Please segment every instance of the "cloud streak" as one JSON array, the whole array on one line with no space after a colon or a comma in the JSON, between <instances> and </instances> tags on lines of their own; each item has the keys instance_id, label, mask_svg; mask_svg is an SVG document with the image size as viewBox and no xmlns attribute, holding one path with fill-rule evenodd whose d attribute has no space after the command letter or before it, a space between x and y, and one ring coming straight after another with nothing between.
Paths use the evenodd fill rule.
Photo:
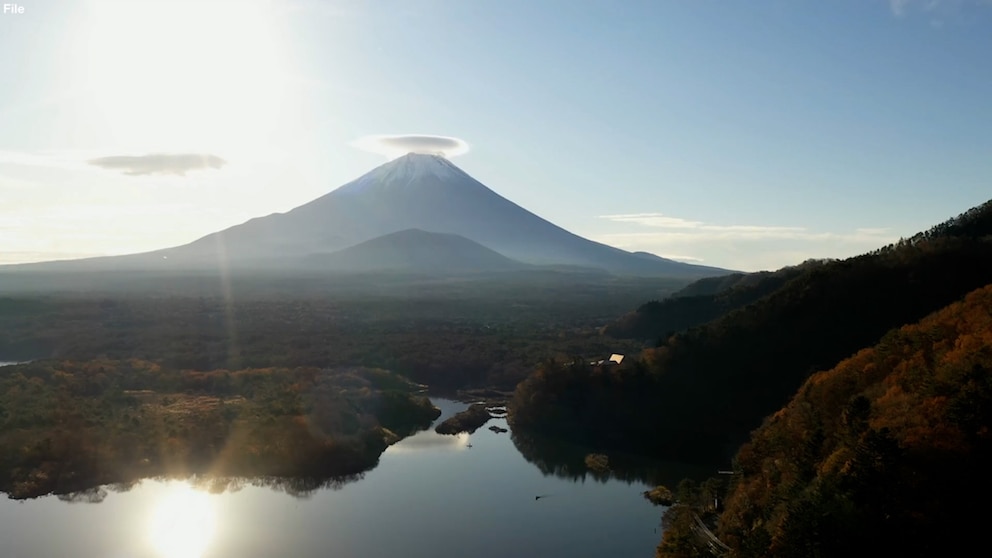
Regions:
<instances>
[{"instance_id":1,"label":"cloud streak","mask_svg":"<svg viewBox=\"0 0 992 558\"><path fill-rule=\"evenodd\" d=\"M26 167L32 167L53 168L73 170L83 170L87 168L83 161L87 157L92 157L95 153L82 154L78 152L67 151L55 152L47 151L37 152L15 151L0 151L0 165L8 165Z\"/></svg>"},{"instance_id":2,"label":"cloud streak","mask_svg":"<svg viewBox=\"0 0 992 558\"><path fill-rule=\"evenodd\" d=\"M972 8L992 7L992 1L988 0L887 0L890 12L897 17L904 17L911 11L923 12L933 14L937 13L950 14L958 13L965 9Z\"/></svg>"},{"instance_id":3,"label":"cloud streak","mask_svg":"<svg viewBox=\"0 0 992 558\"><path fill-rule=\"evenodd\" d=\"M832 257L845 257L890 244L899 238L888 228L868 227L838 232L813 231L806 227L745 224L720 224L671 216L660 213L603 214L597 218L620 225L622 229L595 235L594 240L626 250L654 253L666 258L694 263L704 262L730 269L754 270L761 269L775 269L811 258Z\"/></svg>"},{"instance_id":4,"label":"cloud streak","mask_svg":"<svg viewBox=\"0 0 992 558\"><path fill-rule=\"evenodd\" d=\"M851 232L836 233L832 232L815 232L804 230L788 232L782 231L744 231L650 232L606 233L599 236L602 242L624 248L647 246L681 246L719 242L784 240L823 242L836 242L881 247L899 239L891 235L865 233L862 229Z\"/></svg>"},{"instance_id":5,"label":"cloud streak","mask_svg":"<svg viewBox=\"0 0 992 558\"><path fill-rule=\"evenodd\" d=\"M901 16L905 15L906 10L909 4L910 0L888 0L889 2L890 11L897 16Z\"/></svg>"},{"instance_id":6,"label":"cloud streak","mask_svg":"<svg viewBox=\"0 0 992 558\"><path fill-rule=\"evenodd\" d=\"M647 227L686 231L694 231L690 233L645 233L650 235L665 234L692 234L710 237L732 237L757 239L768 238L793 238L806 234L806 229L802 227L793 227L750 225L722 225L712 224L675 217L671 217L660 213L637 213L635 214L624 214L604 215L599 218L622 223L631 223Z\"/></svg>"},{"instance_id":7,"label":"cloud streak","mask_svg":"<svg viewBox=\"0 0 992 558\"><path fill-rule=\"evenodd\" d=\"M703 258L685 255L670 254L664 253L662 254L655 254L660 257L672 260L680 261L688 263L701 263L705 261Z\"/></svg>"},{"instance_id":8,"label":"cloud streak","mask_svg":"<svg viewBox=\"0 0 992 558\"><path fill-rule=\"evenodd\" d=\"M363 137L351 142L353 146L366 151L379 154L392 159L411 153L439 154L447 158L451 158L468 152L470 148L469 144L460 138L435 135L373 135Z\"/></svg>"},{"instance_id":9,"label":"cloud streak","mask_svg":"<svg viewBox=\"0 0 992 558\"><path fill-rule=\"evenodd\" d=\"M156 153L139 156L126 156L122 155L102 157L89 160L88 164L107 170L119 171L128 176L161 175L170 175L185 176L186 172L210 169L220 169L227 163L224 159L212 154L197 154L193 153L175 154Z\"/></svg>"}]
</instances>

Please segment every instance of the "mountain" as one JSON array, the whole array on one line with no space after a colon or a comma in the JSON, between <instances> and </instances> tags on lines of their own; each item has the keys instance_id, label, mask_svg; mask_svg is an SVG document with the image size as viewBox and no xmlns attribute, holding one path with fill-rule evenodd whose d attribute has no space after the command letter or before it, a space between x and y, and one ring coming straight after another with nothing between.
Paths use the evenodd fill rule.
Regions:
<instances>
[{"instance_id":1,"label":"mountain","mask_svg":"<svg viewBox=\"0 0 992 558\"><path fill-rule=\"evenodd\" d=\"M992 234L992 200L901 242L844 263L833 260L808 260L799 265L786 267L774 272L736 273L699 279L673 294L667 299L648 302L603 328L605 334L619 338L636 338L656 341L661 337L667 338L688 328L705 324L734 310L745 307L783 288L792 280L801 278L805 281L822 270L835 270L848 268L853 261L866 266L893 252L901 252L906 260L915 258L915 264L924 258L912 255L938 242L959 242L963 239L979 240Z\"/></svg>"},{"instance_id":2,"label":"mountain","mask_svg":"<svg viewBox=\"0 0 992 558\"><path fill-rule=\"evenodd\" d=\"M724 459L764 417L780 408L812 373L830 368L861 349L876 343L890 329L914 322L992 281L992 200L938 226L893 245L853 258L810 265L766 296L702 325L677 333L606 374L580 366L546 365L518 386L512 415L517 425L567 437L590 445L685 459L693 455Z\"/></svg>"},{"instance_id":3,"label":"mountain","mask_svg":"<svg viewBox=\"0 0 992 558\"><path fill-rule=\"evenodd\" d=\"M819 266L825 265L828 261L810 260L797 266L789 266L774 272L738 273L722 276L699 279L673 294L669 298L648 302L603 328L603 333L616 338L634 338L656 341L695 326L707 323L734 310L755 302L781 288L789 281Z\"/></svg>"},{"instance_id":4,"label":"mountain","mask_svg":"<svg viewBox=\"0 0 992 558\"><path fill-rule=\"evenodd\" d=\"M600 268L616 274L694 278L727 274L725 270L632 253L577 236L520 207L490 189L441 156L411 153L382 165L323 196L290 211L257 218L204 237L186 245L143 254L48 264L44 269L183 269L216 268L219 262L228 266L291 269L312 260L315 254L329 254L386 235L410 229L461 236L514 260L529 264ZM37 265L20 267L39 269Z\"/></svg>"},{"instance_id":5,"label":"mountain","mask_svg":"<svg viewBox=\"0 0 992 558\"><path fill-rule=\"evenodd\" d=\"M992 492L987 472L992 465L992 336L992 286L987 286L914 324L891 330L877 345L860 351L835 367L810 377L785 407L765 420L736 455L733 483L720 511L712 508L713 497L696 510L711 519L718 537L742 558L801 556L839 557L856 555L913 557L968 555L972 542L958 534L982 532L987 516L973 511L973 502L987 502ZM691 513L677 509L666 515L667 525L658 557L695 556L703 547L692 534L699 528Z\"/></svg>"},{"instance_id":6,"label":"mountain","mask_svg":"<svg viewBox=\"0 0 992 558\"><path fill-rule=\"evenodd\" d=\"M378 237L330 254L313 255L310 261L314 266L332 270L342 270L350 272L371 272L380 271L411 272L432 274L441 273L472 273L517 270L530 267L506 257L478 243L457 235L427 232L417 229L409 229Z\"/></svg>"}]
</instances>

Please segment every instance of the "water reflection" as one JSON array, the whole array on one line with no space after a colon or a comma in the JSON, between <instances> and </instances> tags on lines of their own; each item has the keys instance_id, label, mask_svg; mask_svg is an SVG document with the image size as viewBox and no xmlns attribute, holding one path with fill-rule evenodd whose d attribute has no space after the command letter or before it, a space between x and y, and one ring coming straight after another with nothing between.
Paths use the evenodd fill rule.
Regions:
<instances>
[{"instance_id":1,"label":"water reflection","mask_svg":"<svg viewBox=\"0 0 992 558\"><path fill-rule=\"evenodd\" d=\"M385 450L385 454L398 454L441 451L450 452L468 450L471 446L471 435L465 432L454 435L443 435L435 432L434 427L467 408L470 404L432 396L431 401L442 412L429 427L414 434L391 446Z\"/></svg>"},{"instance_id":2,"label":"water reflection","mask_svg":"<svg viewBox=\"0 0 992 558\"><path fill-rule=\"evenodd\" d=\"M706 465L698 465L675 462L655 460L628 454L613 452L607 452L609 460L609 469L604 471L591 470L584 459L591 453L598 453L594 449L534 434L512 431L511 436L514 445L524 458L538 468L543 474L577 482L584 482L589 479L602 483L617 479L628 484L636 483L650 485L664 484L673 486L683 478L706 478L713 473L713 467Z\"/></svg>"},{"instance_id":3,"label":"water reflection","mask_svg":"<svg viewBox=\"0 0 992 558\"><path fill-rule=\"evenodd\" d=\"M208 494L194 489L187 483L177 483L170 486L168 492L156 502L148 524L149 545L163 558L201 558L213 539L216 515L212 500Z\"/></svg>"},{"instance_id":4,"label":"water reflection","mask_svg":"<svg viewBox=\"0 0 992 558\"><path fill-rule=\"evenodd\" d=\"M238 492L248 486L263 488L284 493L298 499L309 499L314 493L324 490L340 490L350 483L356 482L365 478L365 472L355 474L326 477L218 477L209 476L194 477L189 480L192 486L212 494L233 493Z\"/></svg>"},{"instance_id":5,"label":"water reflection","mask_svg":"<svg viewBox=\"0 0 992 558\"><path fill-rule=\"evenodd\" d=\"M80 491L64 494L57 495L58 499L64 502L71 503L76 503L97 504L104 501L108 494L108 490L104 486L99 486Z\"/></svg>"},{"instance_id":6,"label":"water reflection","mask_svg":"<svg viewBox=\"0 0 992 558\"><path fill-rule=\"evenodd\" d=\"M386 450L386 453L403 453L427 451L460 451L465 450L471 447L469 434L464 432L454 435L442 435L431 430L420 432L409 438L405 439L403 443L392 446Z\"/></svg>"},{"instance_id":7,"label":"water reflection","mask_svg":"<svg viewBox=\"0 0 992 558\"><path fill-rule=\"evenodd\" d=\"M365 472L356 474L327 477L223 477L206 474L186 477L150 477L146 480L164 483L181 483L203 493L213 494L236 493L247 487L265 488L277 492L283 493L298 499L309 499L314 493L324 490L338 491L348 484L362 480L365 476ZM111 492L125 493L142 484L140 480L130 482L110 484L68 493L55 495L59 501L73 504L98 504L103 502Z\"/></svg>"},{"instance_id":8,"label":"water reflection","mask_svg":"<svg viewBox=\"0 0 992 558\"><path fill-rule=\"evenodd\" d=\"M339 482L337 477L372 470L388 445L430 425L439 411L425 398L414 393L422 387L384 371L371 369L328 370L312 368L198 372L167 370L151 362L97 360L85 362L41 362L5 368L0 377L0 393L4 393L0 425L0 492L16 499L74 493L67 501L100 502L102 497L89 489L110 483L165 477L174 478L203 475L304 479L300 488L289 482L288 492L304 493Z\"/></svg>"},{"instance_id":9,"label":"water reflection","mask_svg":"<svg viewBox=\"0 0 992 558\"><path fill-rule=\"evenodd\" d=\"M182 479L162 478L114 484L55 497L16 501L0 499L0 539L4 545L1 556L71 556L85 558L120 556L171 558L177 556L212 558L235 556L241 558L355 556L366 558L462 556L481 558L568 556L575 558L599 558L603 556L650 556L660 537L660 511L640 496L646 486L633 482L573 482L591 475L580 469L584 452L577 451L578 460L564 467L543 449L511 441L510 435L481 430L472 435L442 436L429 429L401 441L384 453L379 464L364 475L330 478L247 477L198 475ZM439 421L466 407L462 403L434 400L444 413ZM505 419L493 419L494 425L505 426Z\"/></svg>"}]
</instances>

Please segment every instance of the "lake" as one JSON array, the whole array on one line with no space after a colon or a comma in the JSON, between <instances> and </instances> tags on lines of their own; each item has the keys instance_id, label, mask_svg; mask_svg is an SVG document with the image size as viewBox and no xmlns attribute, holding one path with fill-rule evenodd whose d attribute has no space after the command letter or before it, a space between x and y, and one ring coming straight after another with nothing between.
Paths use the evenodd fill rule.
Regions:
<instances>
[{"instance_id":1,"label":"lake","mask_svg":"<svg viewBox=\"0 0 992 558\"><path fill-rule=\"evenodd\" d=\"M489 558L567 556L574 557L651 556L659 541L662 508L654 507L641 496L647 484L593 476L544 462L540 468L526 459L506 433L494 433L486 428L494 424L508 429L505 419L493 419L473 435L443 436L426 429L388 448L375 468L338 485L309 492L268 487L258 480L236 479L215 494L195 487L210 481L145 480L132 487L106 487L71 497L50 496L24 501L0 499L0 555L10 558L44 557L103 558L133 557L188 558L253 557L472 557ZM443 412L438 422L467 407L461 402L431 398ZM672 485L692 468L669 467Z\"/></svg>"}]
</instances>

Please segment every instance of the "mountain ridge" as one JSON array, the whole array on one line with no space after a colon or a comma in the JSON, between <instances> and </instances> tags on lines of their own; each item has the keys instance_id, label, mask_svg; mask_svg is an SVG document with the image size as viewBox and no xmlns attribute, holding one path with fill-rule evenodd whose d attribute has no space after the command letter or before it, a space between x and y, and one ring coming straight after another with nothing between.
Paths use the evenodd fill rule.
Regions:
<instances>
[{"instance_id":1,"label":"mountain ridge","mask_svg":"<svg viewBox=\"0 0 992 558\"><path fill-rule=\"evenodd\" d=\"M462 236L445 233L437 233L416 229L406 229L374 238L341 250L325 254L313 254L309 260L315 267L334 269L346 269L350 272L401 271L435 274L441 271L448 273L475 273L526 269L530 267L500 254Z\"/></svg>"}]
</instances>

